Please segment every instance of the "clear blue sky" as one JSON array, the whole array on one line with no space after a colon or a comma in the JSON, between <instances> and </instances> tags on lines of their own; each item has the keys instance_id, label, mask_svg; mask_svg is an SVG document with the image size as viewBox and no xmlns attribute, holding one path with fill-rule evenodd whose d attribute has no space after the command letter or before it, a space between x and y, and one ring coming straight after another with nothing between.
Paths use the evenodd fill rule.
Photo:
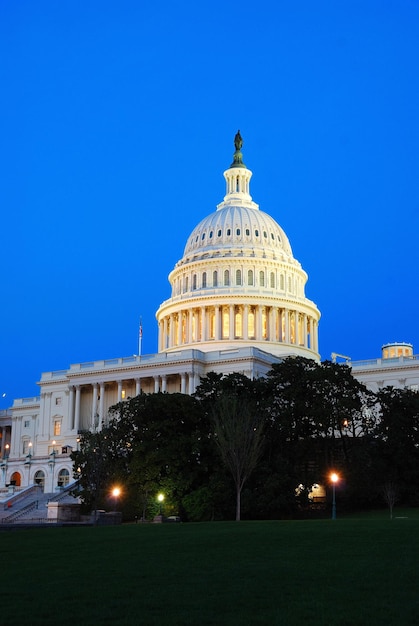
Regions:
<instances>
[{"instance_id":1,"label":"clear blue sky","mask_svg":"<svg viewBox=\"0 0 419 626\"><path fill-rule=\"evenodd\" d=\"M232 161L234 135L239 127L244 139L244 162L253 172L251 191L254 200L286 230L295 255L309 275L306 293L321 309L320 350L324 359L334 350L357 359L379 357L382 344L391 341L412 342L419 354L418 303L419 113L419 3L415 0L322 0L239 2L162 2L89 0L0 0L0 134L0 201L1 205L0 378L0 409L10 405L14 397L37 396L41 372L67 368L69 364L136 353L139 316L143 321L143 354L157 350L156 309L171 294L167 276L183 252L188 235L199 221L214 210L226 192L222 174Z\"/></svg>"}]
</instances>

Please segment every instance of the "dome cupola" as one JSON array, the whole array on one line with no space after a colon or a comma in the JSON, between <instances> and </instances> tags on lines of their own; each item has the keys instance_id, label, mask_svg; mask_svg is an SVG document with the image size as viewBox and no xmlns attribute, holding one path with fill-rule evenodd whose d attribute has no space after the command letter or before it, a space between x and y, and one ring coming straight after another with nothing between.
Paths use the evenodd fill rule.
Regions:
<instances>
[{"instance_id":1,"label":"dome cupola","mask_svg":"<svg viewBox=\"0 0 419 626\"><path fill-rule=\"evenodd\" d=\"M206 351L253 345L276 355L295 354L318 359L317 331L320 314L315 304L306 298L304 291L308 276L293 255L289 241L284 231L270 215L261 211L250 195L250 181L253 173L244 165L241 149L243 141L239 130L234 139L235 150L232 164L224 173L226 184L226 195L214 212L203 219L194 229L188 239L182 256L169 276L173 296L161 305L156 315L159 325L159 351L170 351L193 347Z\"/></svg>"}]
</instances>

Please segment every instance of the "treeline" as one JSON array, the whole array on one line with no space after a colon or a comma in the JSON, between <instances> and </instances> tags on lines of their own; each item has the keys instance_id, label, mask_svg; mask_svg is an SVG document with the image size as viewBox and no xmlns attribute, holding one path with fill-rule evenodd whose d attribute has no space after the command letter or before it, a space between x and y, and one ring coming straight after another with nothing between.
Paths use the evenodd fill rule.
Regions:
<instances>
[{"instance_id":1,"label":"treeline","mask_svg":"<svg viewBox=\"0 0 419 626\"><path fill-rule=\"evenodd\" d=\"M86 509L113 507L110 497L111 488L117 484L123 489L118 507L123 509L125 518L152 519L162 505L164 515L179 515L183 520L250 519L274 519L307 515L316 509L327 511L330 495L330 472L336 471L341 479L336 487L340 505L353 510L397 502L408 505L419 505L419 394L408 389L385 388L374 394L353 377L348 366L327 361L320 363L299 357L290 357L273 366L266 378L251 380L242 374L220 375L212 373L202 380L194 396L179 394L143 394L118 404L111 409L109 425L98 432L82 432L79 450L73 452L74 476L79 480ZM313 498L313 484L325 488L325 497ZM163 504L157 504L157 493L165 494Z\"/></svg>"}]
</instances>

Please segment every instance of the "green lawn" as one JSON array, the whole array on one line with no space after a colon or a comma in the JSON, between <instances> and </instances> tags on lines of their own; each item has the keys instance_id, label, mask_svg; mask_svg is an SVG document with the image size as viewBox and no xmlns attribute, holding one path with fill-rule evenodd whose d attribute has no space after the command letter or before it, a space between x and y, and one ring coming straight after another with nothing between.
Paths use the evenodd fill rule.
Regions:
<instances>
[{"instance_id":1,"label":"green lawn","mask_svg":"<svg viewBox=\"0 0 419 626\"><path fill-rule=\"evenodd\" d=\"M299 521L145 525L126 525L118 527L77 527L6 531L0 533L1 557L1 624L14 625L138 625L266 625L394 625L419 624L419 519L414 517L390 520L381 515L354 519Z\"/></svg>"}]
</instances>

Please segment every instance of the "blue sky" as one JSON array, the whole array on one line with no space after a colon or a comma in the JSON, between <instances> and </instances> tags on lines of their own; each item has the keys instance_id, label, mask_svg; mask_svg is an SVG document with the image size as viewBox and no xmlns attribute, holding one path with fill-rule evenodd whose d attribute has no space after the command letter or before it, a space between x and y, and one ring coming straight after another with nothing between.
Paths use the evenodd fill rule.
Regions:
<instances>
[{"instance_id":1,"label":"blue sky","mask_svg":"<svg viewBox=\"0 0 419 626\"><path fill-rule=\"evenodd\" d=\"M333 351L358 359L379 357L383 342L411 341L419 354L418 306L419 112L419 3L415 0L312 1L210 2L66 1L0 0L0 75L3 94L0 103L0 192L1 214L0 245L0 396L0 409L10 405L14 397L37 396L41 372L67 368L69 364L136 353L139 317L143 322L143 354L157 350L155 311L171 295L167 276L181 255L190 231L223 200L225 189L222 173L232 161L234 135L239 127L244 138L243 159L252 172L252 198L286 230L295 256L309 275L306 293L321 309L320 350L323 359Z\"/></svg>"}]
</instances>

